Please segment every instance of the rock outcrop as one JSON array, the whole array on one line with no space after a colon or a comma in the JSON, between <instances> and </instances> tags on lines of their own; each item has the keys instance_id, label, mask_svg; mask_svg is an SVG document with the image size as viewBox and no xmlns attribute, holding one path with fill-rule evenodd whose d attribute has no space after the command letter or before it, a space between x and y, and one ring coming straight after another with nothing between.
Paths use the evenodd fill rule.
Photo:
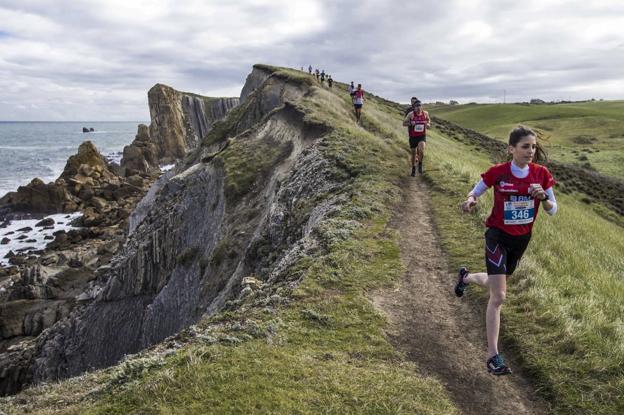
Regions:
<instances>
[{"instance_id":1,"label":"rock outcrop","mask_svg":"<svg viewBox=\"0 0 624 415\"><path fill-rule=\"evenodd\" d=\"M85 141L79 147L77 154L70 156L62 173L55 182L46 184L39 179L33 179L29 185L19 187L17 192L10 192L0 200L0 217L15 218L25 214L42 214L75 212L81 210L86 218L105 215L111 219L107 221L108 226L119 217L127 218L131 212L127 211L128 198L137 196L146 190L142 188L147 186L157 177L157 173L153 171L149 172L129 169L133 176L127 177L120 177L90 141Z\"/></svg>"},{"instance_id":2,"label":"rock outcrop","mask_svg":"<svg viewBox=\"0 0 624 415\"><path fill-rule=\"evenodd\" d=\"M10 218L25 214L70 213L90 206L102 209L103 205L102 200L113 200L133 192L111 169L104 158L90 141L85 141L79 147L77 154L70 156L62 173L56 181L46 184L41 179L35 178L26 186L20 186L16 192L10 192L0 200L0 216Z\"/></svg>"},{"instance_id":3,"label":"rock outcrop","mask_svg":"<svg viewBox=\"0 0 624 415\"><path fill-rule=\"evenodd\" d=\"M104 179L109 179L116 175L110 171L106 160L99 152L95 146L91 141L85 141L79 146L77 154L70 156L62 173L59 178L68 181L80 176L84 177L93 173L93 176L98 179L101 177Z\"/></svg>"},{"instance_id":4,"label":"rock outcrop","mask_svg":"<svg viewBox=\"0 0 624 415\"><path fill-rule=\"evenodd\" d=\"M118 250L125 236L128 219L134 207L156 176L147 174L119 177L90 141L86 141L80 145L77 153L69 158L62 174L54 183L44 184L39 178L3 198L1 204L8 222L31 214L81 211L83 215L72 223L83 227L66 231L60 230L45 238L48 242L44 249L31 247L24 232L40 232L54 227L56 221L51 218L46 218L34 224L34 229L28 227L16 230L21 235L14 237L13 232L1 242L9 243L13 240L27 239L22 246L7 255L10 267L0 268L0 354L19 349L69 315L76 306L93 299L98 291L92 286L99 269L106 265ZM1 365L0 382L5 382L5 368Z\"/></svg>"},{"instance_id":5,"label":"rock outcrop","mask_svg":"<svg viewBox=\"0 0 624 415\"><path fill-rule=\"evenodd\" d=\"M79 374L86 370L114 364L126 354L133 353L159 341L193 323L206 313L214 313L235 302L244 278L252 276L257 283L275 283L286 277L288 267L316 246L314 232L316 225L334 210L339 201L338 197L318 198L320 194L331 195L341 187L322 151L322 137L327 131L323 125L310 124L296 104L309 92L309 87L275 76L266 67L255 67L251 91L244 99L244 107L225 123L211 142L193 150L172 174L158 181L158 187L142 201L140 212L133 216L131 233L109 263L101 265L95 270L88 289L78 296L82 305L73 308L66 317L49 327L43 315L34 320L45 322L35 327L47 327L36 339L0 354L0 394L12 393L29 383L46 381ZM152 108L163 108L168 115L153 114L155 129L150 131L151 138L190 125L180 122L183 106L180 99L180 111L170 108L171 100ZM175 93L159 85L162 95Z\"/></svg>"},{"instance_id":6,"label":"rock outcrop","mask_svg":"<svg viewBox=\"0 0 624 415\"><path fill-rule=\"evenodd\" d=\"M267 68L265 68L261 65L256 65L252 70L252 72L247 76L246 81L241 91L240 97L239 99L241 104L246 101L247 98L271 76L271 71Z\"/></svg>"},{"instance_id":7,"label":"rock outcrop","mask_svg":"<svg viewBox=\"0 0 624 415\"><path fill-rule=\"evenodd\" d=\"M0 216L9 220L40 214L81 211L83 216L73 224L84 227L78 231L55 232L45 250L34 251L27 246L10 253L9 268L0 269L0 353L10 352L30 343L45 330L64 319L79 305L93 301L99 295L103 285L93 282L99 270L106 269L111 258L121 246L120 239L126 236L130 216L139 199L158 175L160 162L183 157L190 146L197 145L199 138L208 132L215 120L223 118L230 109L238 103L238 99L213 99L192 94L184 94L163 86L161 95L157 90L153 95L163 113L155 113L156 123L165 122L155 128L157 140L151 140L149 126L139 125L137 134L132 144L124 148L122 166L113 166L106 161L89 140L81 144L77 153L69 158L63 172L55 182L46 184L37 179L2 198L0 202ZM13 380L6 380L4 366L0 374L0 383L14 385L2 387L5 393L21 383L25 372L12 373ZM140 208L133 218L140 222L148 212ZM158 182L164 184L173 171ZM160 189L160 185L154 187L151 198ZM6 237L1 242L6 245L13 239ZM41 222L41 226L50 226L48 219ZM159 133L165 134L165 140L159 140Z\"/></svg>"},{"instance_id":8,"label":"rock outcrop","mask_svg":"<svg viewBox=\"0 0 624 415\"><path fill-rule=\"evenodd\" d=\"M171 163L178 159L182 159L189 151L197 147L200 140L208 133L214 122L224 118L229 111L240 103L238 98L213 98L178 91L168 86L161 84L157 84L148 91L148 100L150 109L151 123L149 127L149 135L158 151L159 163Z\"/></svg>"},{"instance_id":9,"label":"rock outcrop","mask_svg":"<svg viewBox=\"0 0 624 415\"><path fill-rule=\"evenodd\" d=\"M74 212L77 208L77 204L75 199L68 191L63 182L45 183L40 178L34 178L28 185L19 187L16 192L10 192L0 199L0 218L14 212L42 213L67 212Z\"/></svg>"},{"instance_id":10,"label":"rock outcrop","mask_svg":"<svg viewBox=\"0 0 624 415\"><path fill-rule=\"evenodd\" d=\"M121 166L124 176L130 176L142 173L147 173L158 168L159 150L155 143L151 139L148 126L141 123L138 127L138 132L133 142L129 145L124 147Z\"/></svg>"}]
</instances>

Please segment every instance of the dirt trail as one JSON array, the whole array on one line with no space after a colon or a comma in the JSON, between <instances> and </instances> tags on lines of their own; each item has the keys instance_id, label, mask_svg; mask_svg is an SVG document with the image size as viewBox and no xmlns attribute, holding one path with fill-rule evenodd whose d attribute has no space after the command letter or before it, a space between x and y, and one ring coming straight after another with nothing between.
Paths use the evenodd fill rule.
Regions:
<instances>
[{"instance_id":1,"label":"dirt trail","mask_svg":"<svg viewBox=\"0 0 624 415\"><path fill-rule=\"evenodd\" d=\"M484 362L486 349L484 306L476 307L464 298L458 300L453 293L455 275L448 273L448 265L438 242L432 219L427 187L420 178L410 178L404 183L406 191L402 205L393 224L401 233L401 255L408 270L396 287L372 293L373 302L388 318L390 323L387 333L393 344L417 364L423 374L436 377L445 385L448 392L462 414L515 414L544 414L545 409L509 354L503 353L514 371L513 376L495 377L487 373Z\"/></svg>"}]
</instances>

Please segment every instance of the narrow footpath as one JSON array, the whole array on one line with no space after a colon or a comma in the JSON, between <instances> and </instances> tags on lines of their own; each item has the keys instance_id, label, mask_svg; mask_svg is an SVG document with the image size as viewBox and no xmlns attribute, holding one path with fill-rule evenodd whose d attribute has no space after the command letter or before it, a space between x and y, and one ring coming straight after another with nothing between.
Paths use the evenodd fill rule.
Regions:
<instances>
[{"instance_id":1,"label":"narrow footpath","mask_svg":"<svg viewBox=\"0 0 624 415\"><path fill-rule=\"evenodd\" d=\"M393 226L400 231L401 256L408 270L397 286L372 293L372 298L376 307L387 316L389 323L387 334L393 344L415 363L423 374L435 377L444 384L450 396L462 414L471 415L498 414L546 414L545 404L537 399L534 390L523 376L512 356L502 351L514 372L512 376L496 377L487 373L485 366L486 341L485 332L485 306L476 306L465 298L459 299L452 294L456 275L448 273L448 265L439 244L433 222L427 187L422 178L405 178L405 193L403 203L393 222Z\"/></svg>"}]
</instances>

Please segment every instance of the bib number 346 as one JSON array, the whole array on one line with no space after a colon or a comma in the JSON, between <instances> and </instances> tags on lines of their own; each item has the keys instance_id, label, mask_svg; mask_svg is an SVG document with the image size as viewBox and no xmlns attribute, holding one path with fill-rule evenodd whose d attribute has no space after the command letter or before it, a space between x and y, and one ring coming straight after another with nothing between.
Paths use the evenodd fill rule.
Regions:
<instances>
[{"instance_id":1,"label":"bib number 346","mask_svg":"<svg viewBox=\"0 0 624 415\"><path fill-rule=\"evenodd\" d=\"M528 224L533 222L534 218L534 200L529 200L527 201L507 201L504 205L504 223L509 225Z\"/></svg>"}]
</instances>

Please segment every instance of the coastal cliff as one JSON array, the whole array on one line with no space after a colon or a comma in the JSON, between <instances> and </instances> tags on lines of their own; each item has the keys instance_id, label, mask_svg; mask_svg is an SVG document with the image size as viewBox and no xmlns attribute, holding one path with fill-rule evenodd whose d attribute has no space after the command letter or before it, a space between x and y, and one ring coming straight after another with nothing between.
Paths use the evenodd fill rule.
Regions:
<instances>
[{"instance_id":1,"label":"coastal cliff","mask_svg":"<svg viewBox=\"0 0 624 415\"><path fill-rule=\"evenodd\" d=\"M191 150L196 148L201 139L208 134L215 122L224 119L228 113L239 104L239 98L213 98L185 92L181 92L162 84L157 84L148 91L148 99L151 121L150 125L139 125L136 137L132 143L124 147L121 163L121 171L126 176L151 172L159 170L159 166L172 164L181 159Z\"/></svg>"},{"instance_id":2,"label":"coastal cliff","mask_svg":"<svg viewBox=\"0 0 624 415\"><path fill-rule=\"evenodd\" d=\"M622 256L620 187L553 163L562 211L555 219L544 217L535 238L549 250L532 250L510 286L506 338L521 341L520 347L506 346L515 368L514 381L503 384L484 370L479 356L483 349L485 326L466 326L474 304L458 303L451 290L457 266L480 267L484 209L471 216L457 216L457 200L486 167L501 160L504 143L433 117L429 158L423 176L410 178L402 106L369 93L361 122L357 123L345 84L324 85L302 71L256 64L248 79L241 103L213 126L193 150L154 182L128 217L127 230L118 228L117 238L102 246L96 263L68 260L90 273L89 289L76 296L66 293L71 311L58 304L4 328L9 336L23 328L32 338L0 347L0 383L6 396L0 398L0 412L8 414L279 413L317 413L321 407L332 413L514 413L623 413L620 326ZM23 299L59 294L50 288L74 286L71 272L55 279L45 269L25 271L11 289ZM444 358L461 349L473 358L457 360ZM91 226L88 232L112 231ZM492 399L492 389L505 392ZM575 278L581 266L585 279ZM581 223L589 231L577 232ZM63 314L59 322L49 317Z\"/></svg>"},{"instance_id":3,"label":"coastal cliff","mask_svg":"<svg viewBox=\"0 0 624 415\"><path fill-rule=\"evenodd\" d=\"M319 148L320 139L327 131L326 126L305 119L305 112L298 108L298 102L309 90L309 85L272 74L266 67L255 67L244 90L250 91L239 107L211 131L205 115L216 116L228 111L234 100L209 106L197 96L183 95L159 84L150 91L152 119L149 136L159 138L160 156L186 158L173 171L156 182L158 187L140 203L141 209L131 215L131 232L109 262L98 267L89 278L89 295L67 315L36 337L0 353L0 393L16 393L23 385L78 375L88 369L104 367L115 363L125 355L136 352L165 338L196 322L200 317L218 312L241 295L241 281L249 277L266 282L279 281L287 268L316 243L310 233L333 208L336 198L309 203L322 193L329 194L337 186L332 170Z\"/></svg>"},{"instance_id":4,"label":"coastal cliff","mask_svg":"<svg viewBox=\"0 0 624 415\"><path fill-rule=\"evenodd\" d=\"M182 158L192 149L196 147L201 139L208 133L214 122L223 119L230 110L239 104L239 98L214 98L178 91L168 86L161 84L157 84L148 91L148 99L151 121L149 128L149 136L156 147L159 161L166 164Z\"/></svg>"},{"instance_id":5,"label":"coastal cliff","mask_svg":"<svg viewBox=\"0 0 624 415\"><path fill-rule=\"evenodd\" d=\"M153 141L148 125L139 125L137 135L133 143L125 147L121 167L108 163L92 142L87 141L80 145L77 153L69 158L63 172L56 181L47 184L37 179L0 199L0 229L4 229L2 243L12 248L0 261L0 354L31 347L43 332L66 319L73 310L82 308L100 294L111 259L122 247L126 237L136 226L131 225L145 216L146 200L135 210L136 205L145 194L148 200L171 174L166 174L148 190L161 173L159 164L175 161L181 153L188 151L187 145L196 145L200 137L208 133L214 122L223 118L230 109L238 103L238 98L229 99L211 98L179 92L162 85L152 88L150 106L154 112L152 126L156 126ZM12 372L3 362L0 366L0 382L3 393L14 391L23 381L27 382L33 375L21 369ZM55 213L36 226L33 218L30 227L6 228L14 220L39 217ZM179 127L185 130L176 140L166 139ZM168 145L173 142L184 143L176 150ZM57 227L71 226L64 231Z\"/></svg>"}]
</instances>

